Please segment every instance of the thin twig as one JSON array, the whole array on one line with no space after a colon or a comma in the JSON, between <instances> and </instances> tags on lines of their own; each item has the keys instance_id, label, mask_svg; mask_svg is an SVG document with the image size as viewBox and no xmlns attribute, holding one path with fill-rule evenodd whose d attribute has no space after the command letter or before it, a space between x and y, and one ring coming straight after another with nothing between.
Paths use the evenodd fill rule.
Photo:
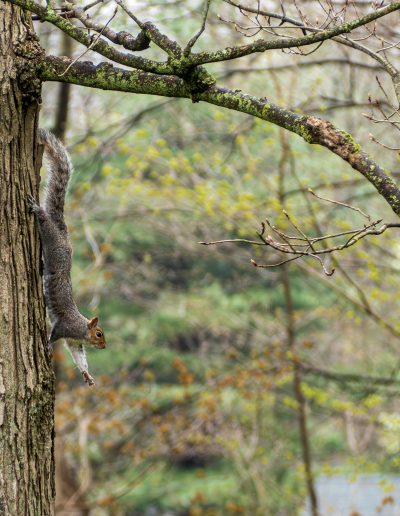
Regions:
<instances>
[{"instance_id":1,"label":"thin twig","mask_svg":"<svg viewBox=\"0 0 400 516\"><path fill-rule=\"evenodd\" d=\"M118 7L116 7L111 17L99 33L93 40L91 44L86 48L86 50L73 60L67 67L64 71L64 72L59 75L61 77L65 75L71 67L93 47L97 42L100 38L107 27L116 15L118 10Z\"/></svg>"},{"instance_id":2,"label":"thin twig","mask_svg":"<svg viewBox=\"0 0 400 516\"><path fill-rule=\"evenodd\" d=\"M368 219L369 222L371 222L371 217L360 209L360 208L352 206L343 202L338 201L326 198L321 196L317 194L310 188L308 188L308 192L312 194L314 196L319 199L330 203L348 208L359 213L363 216Z\"/></svg>"},{"instance_id":3,"label":"thin twig","mask_svg":"<svg viewBox=\"0 0 400 516\"><path fill-rule=\"evenodd\" d=\"M197 33L190 39L186 46L184 50L184 54L185 56L189 55L192 48L195 44L205 29L207 18L211 2L211 0L206 0L206 5L201 27Z\"/></svg>"}]
</instances>

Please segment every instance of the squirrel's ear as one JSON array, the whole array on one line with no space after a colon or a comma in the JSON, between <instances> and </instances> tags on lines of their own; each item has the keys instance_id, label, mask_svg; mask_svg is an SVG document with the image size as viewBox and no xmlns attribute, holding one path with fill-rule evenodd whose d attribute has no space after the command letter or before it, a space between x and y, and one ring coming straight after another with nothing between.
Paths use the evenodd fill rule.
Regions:
<instances>
[{"instance_id":1,"label":"squirrel's ear","mask_svg":"<svg viewBox=\"0 0 400 516\"><path fill-rule=\"evenodd\" d=\"M91 329L97 326L98 321L98 317L96 317L92 318L92 319L88 321L88 328Z\"/></svg>"}]
</instances>

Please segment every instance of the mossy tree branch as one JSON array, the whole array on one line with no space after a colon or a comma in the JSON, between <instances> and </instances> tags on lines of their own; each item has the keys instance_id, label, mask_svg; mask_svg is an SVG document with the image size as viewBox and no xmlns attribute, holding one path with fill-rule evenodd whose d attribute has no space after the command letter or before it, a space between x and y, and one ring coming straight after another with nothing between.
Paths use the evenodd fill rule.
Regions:
<instances>
[{"instance_id":1,"label":"mossy tree branch","mask_svg":"<svg viewBox=\"0 0 400 516\"><path fill-rule=\"evenodd\" d=\"M386 200L396 214L400 216L400 189L380 165L376 162L355 143L351 136L328 122L313 116L302 116L272 103L265 98L259 98L212 84L206 91L200 92L196 96L196 101L201 101L254 116L284 128L302 137L307 143L320 145L325 147L348 163L368 180ZM97 66L90 62L77 62L72 64L71 59L48 56L41 59L39 66L39 77L45 81L61 81L94 88L168 97L192 98L192 93L188 83L178 77L157 75L138 70L128 71L106 63Z\"/></svg>"},{"instance_id":2,"label":"mossy tree branch","mask_svg":"<svg viewBox=\"0 0 400 516\"><path fill-rule=\"evenodd\" d=\"M214 51L206 51L190 54L184 53L177 43L161 32L150 22L143 23L127 8L122 0L115 0L139 26L145 36L166 52L170 59L166 62L160 62L120 52L100 38L93 44L92 38L83 31L58 14L50 7L45 8L31 0L7 0L10 2L34 13L43 21L47 21L53 24L79 42L111 60L117 63L153 73L182 76L186 74L189 69L204 64L235 59L255 53L278 49L297 48L333 39L337 41L339 37L400 9L400 2L394 2L357 19L337 26L333 28L319 31L296 38L259 39L249 44L235 47L228 47ZM77 12L71 11L71 15L77 17L88 27L92 26L94 30L99 31L99 25L89 21L84 22L78 8ZM391 75L395 76L398 72L383 58L379 58L381 63ZM350 46L357 46L356 42L340 39L341 43ZM115 32L110 39L115 41Z\"/></svg>"},{"instance_id":3,"label":"mossy tree branch","mask_svg":"<svg viewBox=\"0 0 400 516\"><path fill-rule=\"evenodd\" d=\"M340 34L329 38L330 40L363 53L367 55L379 63L386 72L390 75L394 88L398 103L400 104L400 74L396 67L384 56L377 52L372 50L363 44L348 38L344 32ZM302 29L305 35L304 23L300 20L288 17L284 14L280 14L236 3L231 0L223 0L227 3L237 8L242 11L263 16L267 18L273 18L281 20L283 22L287 22ZM321 32L321 28L311 27L307 26L306 31L315 34L326 34L327 31ZM361 22L361 26L365 20L365 17L356 20L357 23ZM389 8L396 7L393 3ZM338 26L335 30L339 28L344 26ZM380 16L383 14L380 10Z\"/></svg>"},{"instance_id":4,"label":"mossy tree branch","mask_svg":"<svg viewBox=\"0 0 400 516\"><path fill-rule=\"evenodd\" d=\"M125 4L122 0L115 0L117 4L121 6L122 8L135 23L144 31L151 41L153 41L156 45L167 53L170 57L174 57L178 58L182 55L182 50L176 41L172 40L166 35L160 32L160 31L155 25L150 22L143 22L137 18L134 14Z\"/></svg>"},{"instance_id":5,"label":"mossy tree branch","mask_svg":"<svg viewBox=\"0 0 400 516\"><path fill-rule=\"evenodd\" d=\"M258 98L217 86L213 77L200 65L204 63L226 60L270 49L296 47L312 44L336 37L400 9L400 2L395 2L348 23L329 29L297 38L284 38L273 40L259 40L249 45L223 49L218 51L184 55L167 36L163 35L150 23L146 23L136 20L139 26L151 40L168 53L169 59L165 62L157 62L121 52L100 38L94 40L82 30L76 27L72 23L60 16L50 7L45 8L30 0L7 0L39 15L42 20L48 21L88 47L115 62L134 68L130 72L107 63L96 66L88 62L76 62L51 56L41 60L39 67L42 80L67 82L97 88L172 97L190 98L195 101L203 101L252 115L284 128L300 136L308 143L322 145L343 159L370 181L390 205L396 214L400 215L400 190L386 172L354 142L351 136L335 127L331 123L312 116L302 116L270 103L264 98ZM122 0L117 1L126 10ZM130 16L136 19L133 13L127 12Z\"/></svg>"},{"instance_id":6,"label":"mossy tree branch","mask_svg":"<svg viewBox=\"0 0 400 516\"><path fill-rule=\"evenodd\" d=\"M150 40L143 29L136 37L125 31L116 32L109 27L102 24L97 23L86 13L84 9L76 6L70 2L64 2L65 8L68 9L68 18L76 18L87 28L93 30L102 35L115 44L122 45L125 49L133 51L140 51L149 48ZM64 13L63 18L66 17Z\"/></svg>"},{"instance_id":7,"label":"mossy tree branch","mask_svg":"<svg viewBox=\"0 0 400 516\"><path fill-rule=\"evenodd\" d=\"M395 87L399 80L398 76L399 74L397 70L385 57L356 41L349 39L343 34L330 38L330 39L340 44L354 49L367 55L378 62L388 73L393 79ZM292 18L285 15L247 6L233 2L232 0L223 0L227 3L237 8L242 11L263 16L267 18L274 18L298 27L305 33L304 25L303 21ZM306 31L313 33L321 33L321 29L319 28L307 26ZM400 103L400 88L396 93Z\"/></svg>"},{"instance_id":8,"label":"mossy tree branch","mask_svg":"<svg viewBox=\"0 0 400 516\"><path fill-rule=\"evenodd\" d=\"M394 2L387 6L374 11L353 21L342 24L335 27L297 38L280 38L267 40L261 39L255 41L247 45L243 45L236 47L229 47L212 52L206 51L191 55L191 64L198 65L235 59L258 52L263 52L267 50L300 47L329 40L341 35L349 33L355 29L374 21L400 9L400 2Z\"/></svg>"},{"instance_id":9,"label":"mossy tree branch","mask_svg":"<svg viewBox=\"0 0 400 516\"><path fill-rule=\"evenodd\" d=\"M116 63L154 73L163 74L174 74L175 68L166 62L159 62L128 53L122 52L107 43L104 39L96 37L95 39L90 36L86 32L72 24L69 20L59 15L51 8L47 8L37 4L31 0L7 0L11 3L38 15L42 21L48 21L54 25L74 39L92 50Z\"/></svg>"}]
</instances>

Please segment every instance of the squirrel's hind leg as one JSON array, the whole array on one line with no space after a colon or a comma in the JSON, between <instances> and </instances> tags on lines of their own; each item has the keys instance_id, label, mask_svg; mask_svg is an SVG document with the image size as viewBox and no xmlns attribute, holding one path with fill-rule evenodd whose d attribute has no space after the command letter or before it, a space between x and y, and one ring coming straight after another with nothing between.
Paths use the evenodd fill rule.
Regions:
<instances>
[{"instance_id":1,"label":"squirrel's hind leg","mask_svg":"<svg viewBox=\"0 0 400 516\"><path fill-rule=\"evenodd\" d=\"M61 338L60 326L57 321L52 327L50 334L48 337L47 344L47 350L50 357L53 355L53 351L55 342Z\"/></svg>"},{"instance_id":2,"label":"squirrel's hind leg","mask_svg":"<svg viewBox=\"0 0 400 516\"><path fill-rule=\"evenodd\" d=\"M57 320L52 327L50 335L48 339L48 344L52 347L55 342L59 339L63 337L62 324Z\"/></svg>"}]
</instances>

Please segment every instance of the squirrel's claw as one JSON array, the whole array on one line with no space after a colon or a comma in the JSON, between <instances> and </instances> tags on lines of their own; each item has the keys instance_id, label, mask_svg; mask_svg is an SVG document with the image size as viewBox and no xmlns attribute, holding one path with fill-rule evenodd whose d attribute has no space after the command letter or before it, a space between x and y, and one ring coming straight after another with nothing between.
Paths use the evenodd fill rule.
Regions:
<instances>
[{"instance_id":1,"label":"squirrel's claw","mask_svg":"<svg viewBox=\"0 0 400 516\"><path fill-rule=\"evenodd\" d=\"M28 194L26 199L27 201L28 206L32 212L34 209L38 207L38 205L35 199L32 195Z\"/></svg>"},{"instance_id":2,"label":"squirrel's claw","mask_svg":"<svg viewBox=\"0 0 400 516\"><path fill-rule=\"evenodd\" d=\"M95 384L95 382L93 378L87 371L82 371L82 375L84 379L85 383L86 383L90 386L96 385Z\"/></svg>"}]
</instances>

